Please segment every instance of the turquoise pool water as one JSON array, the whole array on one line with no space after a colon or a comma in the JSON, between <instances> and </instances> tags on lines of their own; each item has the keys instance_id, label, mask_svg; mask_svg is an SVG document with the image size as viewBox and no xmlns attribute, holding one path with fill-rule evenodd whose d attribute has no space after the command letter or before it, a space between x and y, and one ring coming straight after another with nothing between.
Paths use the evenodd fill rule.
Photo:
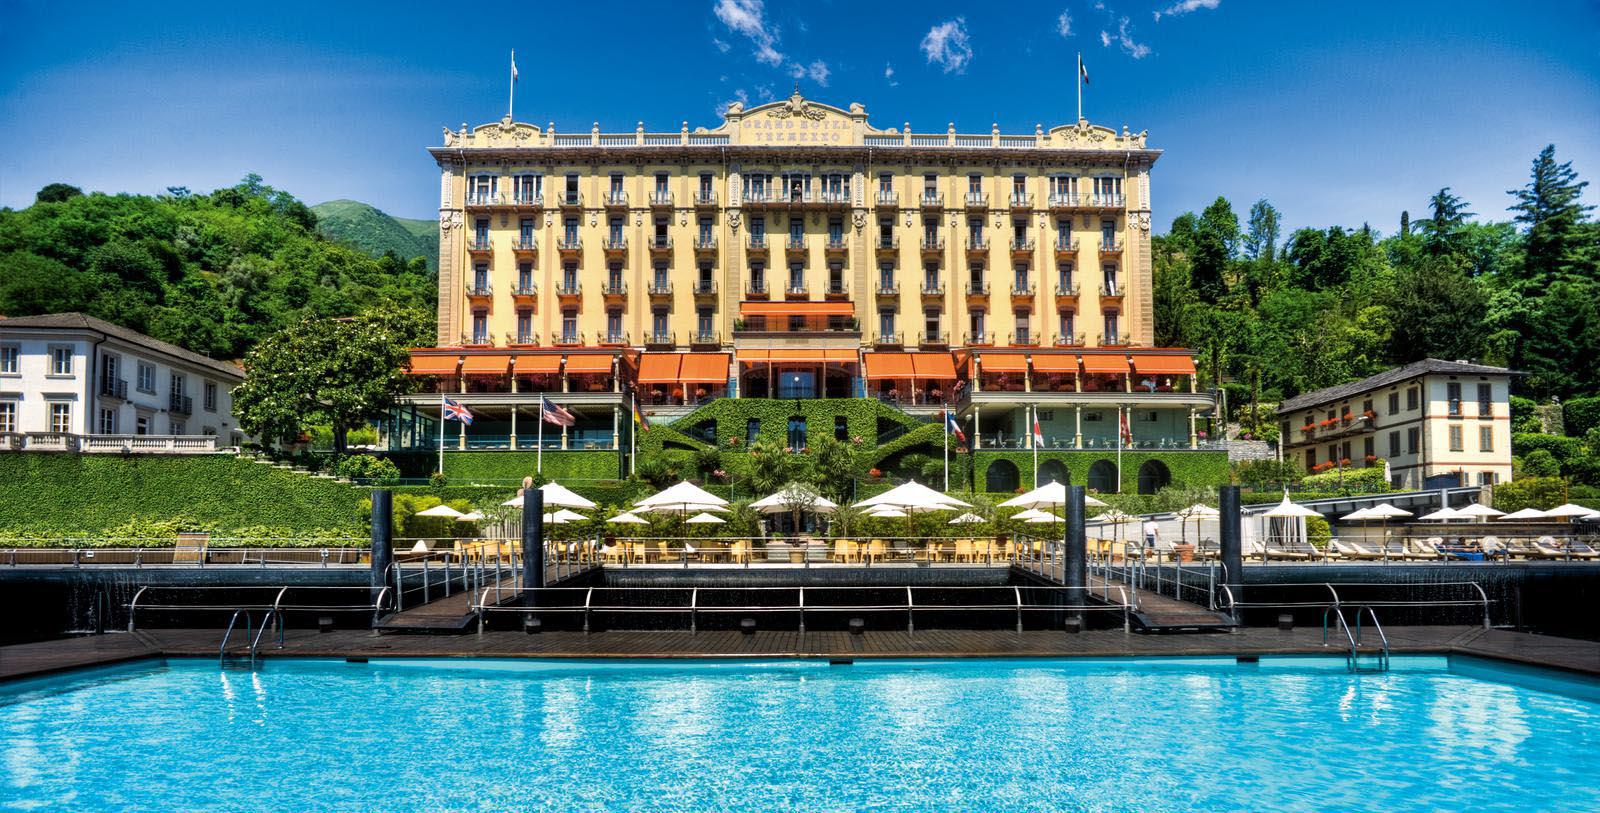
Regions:
<instances>
[{"instance_id":1,"label":"turquoise pool water","mask_svg":"<svg viewBox=\"0 0 1600 813\"><path fill-rule=\"evenodd\" d=\"M1080 661L859 662L847 667L813 662L686 664L391 661L364 664L272 660L257 672L220 670L215 662L179 660L0 687L0 807L51 810L530 810L575 809L692 810L850 809L999 810L1600 810L1600 715L1593 687L1524 669L1512 674L1484 662L1397 658L1391 673L1350 675L1336 658L1237 664L1232 659Z\"/></svg>"}]
</instances>

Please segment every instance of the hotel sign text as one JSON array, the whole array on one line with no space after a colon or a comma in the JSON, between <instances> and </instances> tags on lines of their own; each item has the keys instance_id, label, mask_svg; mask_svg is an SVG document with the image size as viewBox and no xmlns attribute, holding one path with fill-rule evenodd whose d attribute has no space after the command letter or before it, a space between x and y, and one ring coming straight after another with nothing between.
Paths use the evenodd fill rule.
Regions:
<instances>
[{"instance_id":1,"label":"hotel sign text","mask_svg":"<svg viewBox=\"0 0 1600 813\"><path fill-rule=\"evenodd\" d=\"M793 116L785 118L752 118L741 122L741 142L746 144L765 145L813 144L845 145L851 142L851 121L840 118L828 118L817 120Z\"/></svg>"}]
</instances>

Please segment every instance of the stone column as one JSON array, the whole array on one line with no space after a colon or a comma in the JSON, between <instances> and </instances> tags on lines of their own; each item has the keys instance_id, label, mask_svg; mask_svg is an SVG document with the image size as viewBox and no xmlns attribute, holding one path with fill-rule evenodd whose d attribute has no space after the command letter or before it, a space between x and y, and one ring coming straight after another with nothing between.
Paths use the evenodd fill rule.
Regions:
<instances>
[{"instance_id":1,"label":"stone column","mask_svg":"<svg viewBox=\"0 0 1600 813\"><path fill-rule=\"evenodd\" d=\"M510 419L510 429L509 444L512 451L516 450L517 446L517 433L516 422L518 409L514 404L511 408Z\"/></svg>"},{"instance_id":2,"label":"stone column","mask_svg":"<svg viewBox=\"0 0 1600 813\"><path fill-rule=\"evenodd\" d=\"M973 410L973 442L972 449L975 451L981 449L981 426L980 421L981 407L974 405Z\"/></svg>"},{"instance_id":3,"label":"stone column","mask_svg":"<svg viewBox=\"0 0 1600 813\"><path fill-rule=\"evenodd\" d=\"M613 410L613 420L612 441L614 450L620 448L620 408L614 405Z\"/></svg>"},{"instance_id":4,"label":"stone column","mask_svg":"<svg viewBox=\"0 0 1600 813\"><path fill-rule=\"evenodd\" d=\"M1228 589L1234 603L1243 602L1242 541L1240 487L1235 485L1219 486L1219 543L1222 568L1222 583ZM1230 606L1229 610L1236 624L1240 621L1240 612Z\"/></svg>"},{"instance_id":5,"label":"stone column","mask_svg":"<svg viewBox=\"0 0 1600 813\"><path fill-rule=\"evenodd\" d=\"M1188 414L1189 434L1189 445L1190 449L1197 449L1196 414L1195 408L1191 407Z\"/></svg>"},{"instance_id":6,"label":"stone column","mask_svg":"<svg viewBox=\"0 0 1600 813\"><path fill-rule=\"evenodd\" d=\"M1081 450L1083 448L1082 421L1082 405L1074 406L1075 434L1075 438L1074 447Z\"/></svg>"}]
</instances>

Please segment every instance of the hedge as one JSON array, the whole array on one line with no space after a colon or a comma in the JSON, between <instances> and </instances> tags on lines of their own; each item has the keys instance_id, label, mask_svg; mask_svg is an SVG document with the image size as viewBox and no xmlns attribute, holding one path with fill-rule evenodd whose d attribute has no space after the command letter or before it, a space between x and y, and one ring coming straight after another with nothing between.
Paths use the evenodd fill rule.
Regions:
<instances>
[{"instance_id":1,"label":"hedge","mask_svg":"<svg viewBox=\"0 0 1600 813\"><path fill-rule=\"evenodd\" d=\"M1318 491L1347 494L1384 493L1392 490L1391 485L1385 477L1385 468L1381 460L1372 465L1361 467L1346 467L1342 470L1335 470L1304 477L1301 482L1300 487L1310 491Z\"/></svg>"},{"instance_id":2,"label":"hedge","mask_svg":"<svg viewBox=\"0 0 1600 813\"><path fill-rule=\"evenodd\" d=\"M470 484L518 485L525 476L533 476L540 467L537 451L452 451L446 450L444 471L447 485ZM542 470L544 478L562 481L613 480L619 477L620 459L617 451L561 450L546 450L543 455ZM437 469L438 457L436 453L397 453L389 455L407 477L426 477Z\"/></svg>"},{"instance_id":3,"label":"hedge","mask_svg":"<svg viewBox=\"0 0 1600 813\"><path fill-rule=\"evenodd\" d=\"M1564 466L1582 453L1582 445L1580 439L1558 435L1539 433L1515 433L1512 437L1512 451L1514 456L1524 456L1541 449L1548 451L1560 465Z\"/></svg>"},{"instance_id":4,"label":"hedge","mask_svg":"<svg viewBox=\"0 0 1600 813\"><path fill-rule=\"evenodd\" d=\"M833 437L835 418L845 416L848 436L861 438L866 447L875 448L877 439L877 420L882 419L913 428L927 424L873 399L856 399L788 400L740 398L717 400L678 419L671 426L672 432L660 432L655 425L637 437L640 456L662 449L665 439L683 439L700 449L704 444L684 434L710 420L716 423L715 435L718 445L726 447L730 438L736 439L739 447L747 445L747 421L754 418L761 422L756 439L780 445L787 442L788 422L797 412L807 420L807 445L816 445L824 438Z\"/></svg>"},{"instance_id":5,"label":"hedge","mask_svg":"<svg viewBox=\"0 0 1600 813\"><path fill-rule=\"evenodd\" d=\"M227 536L248 528L256 536L263 531L304 536L366 536L366 490L348 484L279 469L230 456L145 456L0 453L0 533L21 536L103 535L110 530L147 524L153 527L179 520L182 527Z\"/></svg>"},{"instance_id":6,"label":"hedge","mask_svg":"<svg viewBox=\"0 0 1600 813\"><path fill-rule=\"evenodd\" d=\"M1600 425L1600 397L1584 397L1570 399L1564 403L1563 410L1564 431L1569 436L1582 438L1592 428Z\"/></svg>"},{"instance_id":7,"label":"hedge","mask_svg":"<svg viewBox=\"0 0 1600 813\"><path fill-rule=\"evenodd\" d=\"M1171 485L1197 487L1220 485L1229 482L1230 468L1226 451L1188 451L1170 452L1124 451L1122 455L1121 488L1122 493L1137 493L1139 468L1147 461L1156 460L1165 465L1171 474ZM1067 468L1071 484L1087 484L1090 467L1098 460L1105 460L1115 465L1117 459L1114 452L1076 450L1072 451L1042 450L1037 454L1040 466L1051 460L1061 461ZM1017 466L1022 487L1029 487L1034 455L1033 451L1013 450L1000 451L978 450L973 452L974 488L983 489L989 467L997 460L1008 460Z\"/></svg>"}]
</instances>

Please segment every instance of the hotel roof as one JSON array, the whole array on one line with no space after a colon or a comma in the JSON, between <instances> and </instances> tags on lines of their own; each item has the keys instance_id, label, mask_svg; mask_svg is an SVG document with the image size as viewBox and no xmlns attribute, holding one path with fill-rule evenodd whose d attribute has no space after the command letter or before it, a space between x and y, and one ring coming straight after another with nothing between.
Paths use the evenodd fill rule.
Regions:
<instances>
[{"instance_id":1,"label":"hotel roof","mask_svg":"<svg viewBox=\"0 0 1600 813\"><path fill-rule=\"evenodd\" d=\"M122 340L127 343L145 348L236 379L243 377L243 369L231 363L210 358L124 327L80 313L62 313L0 318L0 330L16 328L82 331L97 333Z\"/></svg>"},{"instance_id":2,"label":"hotel roof","mask_svg":"<svg viewBox=\"0 0 1600 813\"><path fill-rule=\"evenodd\" d=\"M1395 384L1428 374L1491 375L1511 375L1516 373L1508 368L1491 366L1459 361L1448 361L1429 358L1386 371L1367 378L1309 392L1284 400L1278 407L1279 414L1315 407Z\"/></svg>"}]
</instances>

